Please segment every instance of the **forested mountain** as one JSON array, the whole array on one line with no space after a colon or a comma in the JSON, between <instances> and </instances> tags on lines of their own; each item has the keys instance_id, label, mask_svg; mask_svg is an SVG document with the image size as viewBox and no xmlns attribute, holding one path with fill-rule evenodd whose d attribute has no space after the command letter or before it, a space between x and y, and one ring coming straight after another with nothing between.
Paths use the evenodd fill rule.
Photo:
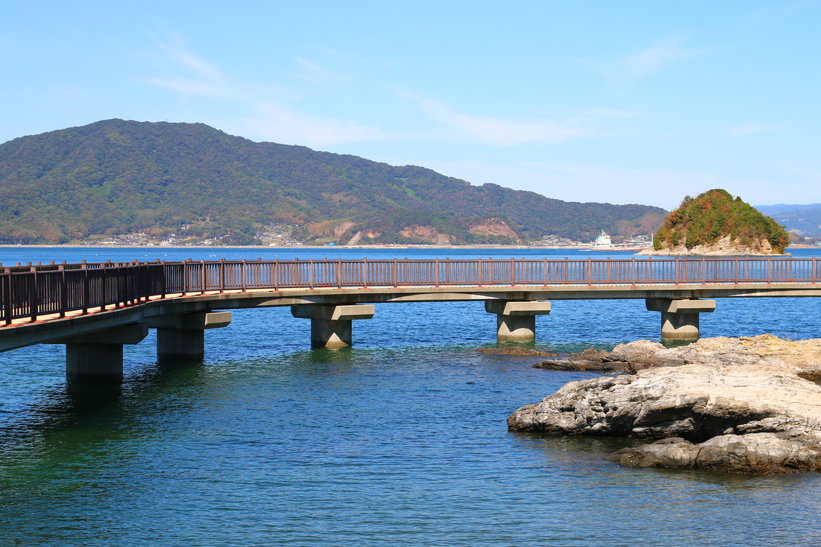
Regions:
<instances>
[{"instance_id":1,"label":"forested mountain","mask_svg":"<svg viewBox=\"0 0 821 547\"><path fill-rule=\"evenodd\" d=\"M0 243L57 243L92 240L98 236L142 232L159 240L177 234L228 244L257 244L262 233L273 226L286 227L297 241L323 243L506 243L535 240L549 234L587 241L603 229L618 237L655 231L666 212L651 206L566 202L490 184L478 186L416 166L395 167L354 156L314 151L305 147L253 142L201 124L135 122L113 119L73 128L18 138L0 145Z\"/></svg>"}]
</instances>

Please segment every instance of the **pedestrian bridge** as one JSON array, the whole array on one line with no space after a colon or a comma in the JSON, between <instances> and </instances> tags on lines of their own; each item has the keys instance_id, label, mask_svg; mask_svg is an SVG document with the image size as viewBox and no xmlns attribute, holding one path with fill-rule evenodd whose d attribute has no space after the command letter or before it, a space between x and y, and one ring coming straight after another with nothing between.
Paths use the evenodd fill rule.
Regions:
<instances>
[{"instance_id":1,"label":"pedestrian bridge","mask_svg":"<svg viewBox=\"0 0 821 547\"><path fill-rule=\"evenodd\" d=\"M821 264L816 257L650 258L619 259L484 259L370 260L208 261L54 264L17 265L0 269L0 352L35 344L65 344L67 375L73 379L114 379L122 377L122 345L141 342L150 328L157 329L157 361L201 361L204 351L204 330L230 325L232 309L290 306L293 317L310 319L312 347L346 347L352 344L352 321L373 318L376 303L483 301L487 312L496 315L498 341L533 341L536 315L550 314L550 300L591 299L644 299L647 310L660 312L662 339L685 340L698 338L699 314L715 310L717 298L760 297L821 297Z\"/></svg>"}]
</instances>

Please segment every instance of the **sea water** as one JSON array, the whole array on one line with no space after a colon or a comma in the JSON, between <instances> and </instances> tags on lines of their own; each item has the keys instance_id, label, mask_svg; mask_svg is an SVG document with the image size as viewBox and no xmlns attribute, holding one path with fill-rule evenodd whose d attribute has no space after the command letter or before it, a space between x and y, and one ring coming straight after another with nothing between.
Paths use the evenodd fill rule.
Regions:
<instances>
[{"instance_id":1,"label":"sea water","mask_svg":"<svg viewBox=\"0 0 821 547\"><path fill-rule=\"evenodd\" d=\"M821 540L821 477L816 474L756 477L697 472L622 468L604 457L631 441L611 438L559 438L508 432L504 419L520 406L540 400L567 382L597 376L593 373L548 371L531 367L540 359L478 353L477 348L495 346L495 319L477 302L378 304L373 320L354 322L354 349L309 350L309 321L292 317L288 308L234 310L232 325L206 333L206 360L201 366L157 367L153 334L139 345L125 347L125 379L122 385L90 391L66 386L63 346L41 345L0 354L0 543L102 545L279 544L492 544L818 544ZM604 257L606 252L485 249L284 249L48 248L0 248L0 262L161 259L417 258ZM537 349L574 352L589 347L608 349L623 341L659 338L659 314L645 311L643 301L554 301L551 315L537 318ZM702 336L733 336L769 333L791 339L821 337L821 301L814 298L718 299L715 313L701 315ZM794 256L811 256L812 251L795 251Z\"/></svg>"}]
</instances>

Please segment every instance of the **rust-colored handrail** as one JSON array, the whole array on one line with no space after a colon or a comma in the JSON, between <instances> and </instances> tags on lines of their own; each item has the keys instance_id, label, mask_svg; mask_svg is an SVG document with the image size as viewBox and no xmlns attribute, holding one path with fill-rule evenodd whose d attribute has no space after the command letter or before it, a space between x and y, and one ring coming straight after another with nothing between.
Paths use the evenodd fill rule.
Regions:
<instances>
[{"instance_id":1,"label":"rust-colored handrail","mask_svg":"<svg viewBox=\"0 0 821 547\"><path fill-rule=\"evenodd\" d=\"M53 313L62 318L69 312L103 311L108 307L120 308L175 294L184 296L214 292L293 289L394 287L573 285L579 286L668 284L674 286L698 284L791 283L821 283L821 264L816 257L642 258L631 257L627 259L528 258L514 259L436 259L288 260L244 260L131 262L122 264L96 263L30 265L0 268L0 327L12 324L12 320L26 318L31 321Z\"/></svg>"}]
</instances>

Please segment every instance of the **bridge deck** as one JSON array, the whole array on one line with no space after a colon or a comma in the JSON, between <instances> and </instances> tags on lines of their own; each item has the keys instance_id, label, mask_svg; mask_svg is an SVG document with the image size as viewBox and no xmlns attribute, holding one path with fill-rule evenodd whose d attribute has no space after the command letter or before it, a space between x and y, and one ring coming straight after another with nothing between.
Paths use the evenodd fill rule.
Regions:
<instances>
[{"instance_id":1,"label":"bridge deck","mask_svg":"<svg viewBox=\"0 0 821 547\"><path fill-rule=\"evenodd\" d=\"M62 313L39 314L36 318L22 317L0 326L0 351L77 336L136 323L164 315L248 308L305 305L333 305L390 303L477 301L512 301L598 299L646 299L651 298L684 299L759 297L821 297L821 283L783 283L704 283L654 284L544 285L469 286L461 285L336 288L298 288L183 292L149 296L134 302L117 306L99 306Z\"/></svg>"}]
</instances>

